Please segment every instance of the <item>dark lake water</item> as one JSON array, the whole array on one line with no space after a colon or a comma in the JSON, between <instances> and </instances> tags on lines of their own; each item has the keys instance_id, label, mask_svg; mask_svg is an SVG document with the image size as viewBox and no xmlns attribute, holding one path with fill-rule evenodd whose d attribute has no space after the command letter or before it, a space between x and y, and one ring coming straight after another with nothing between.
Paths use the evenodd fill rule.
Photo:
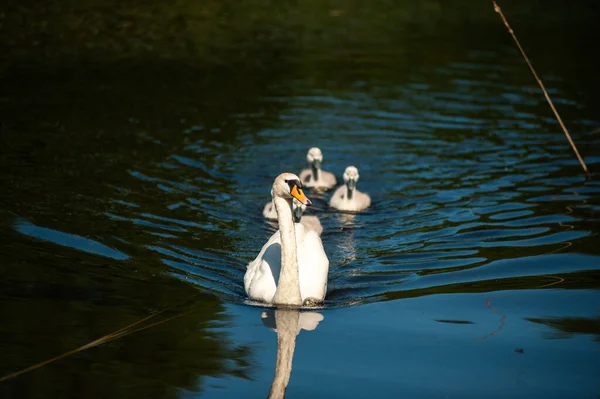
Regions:
<instances>
[{"instance_id":1,"label":"dark lake water","mask_svg":"<svg viewBox=\"0 0 600 399\"><path fill-rule=\"evenodd\" d=\"M593 175L587 180L530 72L491 6L460 2L452 9L433 1L419 7L378 1L366 15L351 4L319 7L315 18L293 19L294 36L261 38L278 46L263 51L234 41L214 45L227 62L196 66L169 58L92 64L56 61L50 48L37 64L12 48L14 65L2 70L0 145L0 353L1 397L6 398L265 398L274 380L289 377L286 398L445 397L560 397L597 398L600 392L600 134L597 64L584 42L593 28L591 2L584 2L567 13L551 1L545 19L536 19L541 9L509 2L504 9L524 44ZM316 145L324 152L323 168L341 177L346 165L356 165L360 172L358 189L371 195L372 207L356 215L340 214L327 206L332 192L306 192L315 204L307 213L319 216L324 229L322 241L330 262L329 287L324 307L314 312L286 313L248 303L242 282L245 268L275 229L261 216L274 177L284 171L299 173L306 165L306 151ZM89 344L111 333L107 340L12 378L10 374ZM292 368L276 367L278 352L283 364L293 356Z\"/></svg>"}]
</instances>

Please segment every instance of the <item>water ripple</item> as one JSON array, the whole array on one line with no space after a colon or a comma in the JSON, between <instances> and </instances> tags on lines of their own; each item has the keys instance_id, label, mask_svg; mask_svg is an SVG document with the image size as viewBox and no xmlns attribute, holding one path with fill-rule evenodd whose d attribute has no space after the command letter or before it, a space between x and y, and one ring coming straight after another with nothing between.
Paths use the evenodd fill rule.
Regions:
<instances>
[{"instance_id":1,"label":"water ripple","mask_svg":"<svg viewBox=\"0 0 600 399\"><path fill-rule=\"evenodd\" d=\"M599 269L597 256L570 253L560 254L597 235L600 185L596 181L584 182L562 133L547 131L546 126L556 123L539 116L543 100L529 88L503 81L513 66L490 63L474 56L473 62L453 62L436 69L441 80L437 84L412 82L389 86L360 82L350 85L332 84L328 90L313 89L310 82L296 81L290 97L274 96L263 98L264 103L284 107L275 118L264 112L238 113L223 126L192 125L184 127L182 145L152 165L133 167L127 172L135 181L134 190L114 190L114 209L104 215L112 220L140 228L146 242L140 245L158 257L166 273L235 302L246 301L242 283L246 264L254 258L274 228L261 217L262 208L268 200L272 178L284 170L298 172L306 166L306 149L318 145L324 152L323 168L341 176L346 165L355 164L362 173L358 188L369 193L374 201L369 209L357 215L340 214L327 206L330 193L310 193L315 206L308 212L319 216L324 227L323 242L331 264L327 307L434 293L510 289L518 278L529 288L552 275ZM599 136L590 134L580 137L582 146L599 147ZM221 140L219 134L226 129L238 130L234 141ZM566 107L577 105L556 91L554 95ZM259 130L252 127L256 119L265 121ZM589 163L600 163L599 157L590 157ZM135 236L126 240L135 243Z\"/></svg>"}]
</instances>

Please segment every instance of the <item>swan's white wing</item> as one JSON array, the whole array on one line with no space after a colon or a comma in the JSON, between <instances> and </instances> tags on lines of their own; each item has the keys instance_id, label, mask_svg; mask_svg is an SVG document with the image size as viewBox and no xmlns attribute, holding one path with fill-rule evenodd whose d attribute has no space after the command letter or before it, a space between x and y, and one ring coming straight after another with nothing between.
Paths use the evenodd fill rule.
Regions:
<instances>
[{"instance_id":1,"label":"swan's white wing","mask_svg":"<svg viewBox=\"0 0 600 399\"><path fill-rule=\"evenodd\" d=\"M319 180L315 181L313 175L311 169L303 169L299 175L299 177L305 187L314 188L328 189L334 187L337 183L336 177L333 173L321 170L319 174Z\"/></svg>"},{"instance_id":2,"label":"swan's white wing","mask_svg":"<svg viewBox=\"0 0 600 399\"><path fill-rule=\"evenodd\" d=\"M301 223L296 223L295 228L298 252L297 253L299 269L300 290L303 302L306 298L313 298L319 300L323 300L326 294L329 263L320 238L315 231L306 229ZM245 289L250 299L271 303L275 294L281 268L281 240L279 229L270 238L253 261L249 263L244 279Z\"/></svg>"},{"instance_id":3,"label":"swan's white wing","mask_svg":"<svg viewBox=\"0 0 600 399\"><path fill-rule=\"evenodd\" d=\"M301 296L304 302L308 297L322 301L325 297L327 286L327 281L329 266L329 261L323 247L321 239L315 231L306 229L301 223L296 223L296 231L298 243L298 259Z\"/></svg>"},{"instance_id":4,"label":"swan's white wing","mask_svg":"<svg viewBox=\"0 0 600 399\"><path fill-rule=\"evenodd\" d=\"M269 303L271 302L276 290L276 281L278 280L281 267L281 242L280 233L278 229L269 239L265 244L256 258L248 264L244 279L244 283L246 292L251 299L262 301Z\"/></svg>"}]
</instances>

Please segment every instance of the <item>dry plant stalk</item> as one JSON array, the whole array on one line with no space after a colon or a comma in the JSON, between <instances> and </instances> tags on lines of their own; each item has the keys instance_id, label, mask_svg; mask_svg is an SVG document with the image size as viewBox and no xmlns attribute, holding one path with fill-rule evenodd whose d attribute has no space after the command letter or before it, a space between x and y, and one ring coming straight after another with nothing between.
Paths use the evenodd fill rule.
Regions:
<instances>
[{"instance_id":1,"label":"dry plant stalk","mask_svg":"<svg viewBox=\"0 0 600 399\"><path fill-rule=\"evenodd\" d=\"M161 320L145 326L134 328L133 327L138 325L173 308L178 305L173 305L154 313L128 325L121 328L79 347L38 363L4 376L0 377L0 383L14 378L20 375L37 369L41 367L80 352L126 336L167 322L187 315L189 311L177 314L177 315ZM197 293L187 298L184 302L197 295Z\"/></svg>"},{"instance_id":2,"label":"dry plant stalk","mask_svg":"<svg viewBox=\"0 0 600 399\"><path fill-rule=\"evenodd\" d=\"M501 17L508 31L511 35L535 78L544 93L545 97L556 117L568 140L576 155L588 178L590 177L590 173L583 159L579 153L576 146L571 137L558 112L554 106L552 101L544 86L542 81L538 76L533 66L529 60L526 54L504 15L503 14L500 8L494 0L493 3L494 9Z\"/></svg>"}]
</instances>

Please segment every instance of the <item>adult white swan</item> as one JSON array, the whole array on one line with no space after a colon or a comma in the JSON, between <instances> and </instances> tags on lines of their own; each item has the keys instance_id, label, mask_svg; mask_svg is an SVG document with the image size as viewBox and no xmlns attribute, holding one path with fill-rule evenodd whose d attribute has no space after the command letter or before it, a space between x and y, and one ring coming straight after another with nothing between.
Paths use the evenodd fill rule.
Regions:
<instances>
[{"instance_id":1,"label":"adult white swan","mask_svg":"<svg viewBox=\"0 0 600 399\"><path fill-rule=\"evenodd\" d=\"M326 293L329 262L322 245L321 239L316 232L305 228L301 223L294 223L292 211L292 199L295 198L305 205L310 205L311 201L304 195L299 177L291 173L283 173L275 179L273 186L273 200L278 218L279 230L274 233L263 247L258 255L247 267L244 282L246 292L251 299L271 304L300 306L323 302Z\"/></svg>"},{"instance_id":2,"label":"adult white swan","mask_svg":"<svg viewBox=\"0 0 600 399\"><path fill-rule=\"evenodd\" d=\"M338 188L334 193L330 200L330 206L343 211L360 211L365 209L370 206L371 200L368 194L358 191L356 187L359 176L358 169L353 166L348 166L345 171L343 176L345 185Z\"/></svg>"},{"instance_id":3,"label":"adult white swan","mask_svg":"<svg viewBox=\"0 0 600 399\"><path fill-rule=\"evenodd\" d=\"M316 231L320 237L321 233L322 235L323 228L318 217L313 215L303 215L307 207L299 201L293 197L293 211L294 223L302 223L307 229ZM263 216L270 220L277 220L277 213L274 206L273 201L268 202L263 209ZM273 194L272 189L271 191L271 197Z\"/></svg>"},{"instance_id":4,"label":"adult white swan","mask_svg":"<svg viewBox=\"0 0 600 399\"><path fill-rule=\"evenodd\" d=\"M310 168L302 170L300 174L300 178L305 187L321 189L323 190L332 188L338 183L334 174L320 169L323 158L321 150L316 147L308 149L307 158Z\"/></svg>"}]
</instances>

